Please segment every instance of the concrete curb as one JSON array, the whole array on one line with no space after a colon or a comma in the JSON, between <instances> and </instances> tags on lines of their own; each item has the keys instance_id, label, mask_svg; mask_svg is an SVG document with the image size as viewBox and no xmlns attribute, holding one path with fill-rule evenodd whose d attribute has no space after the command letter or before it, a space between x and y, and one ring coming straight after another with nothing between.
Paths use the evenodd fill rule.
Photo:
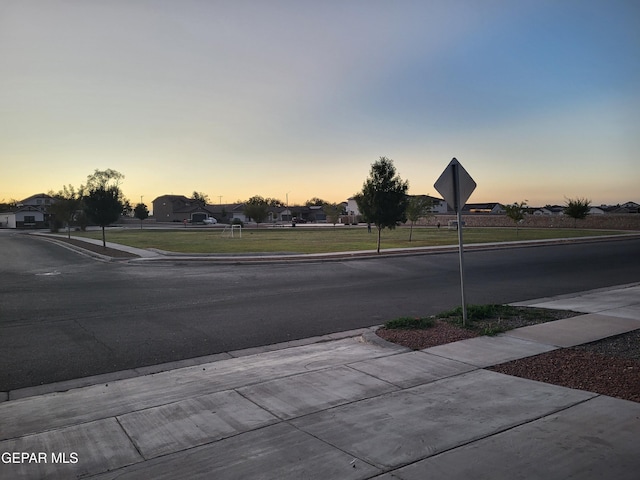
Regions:
<instances>
[{"instance_id":1,"label":"concrete curb","mask_svg":"<svg viewBox=\"0 0 640 480\"><path fill-rule=\"evenodd\" d=\"M362 336L366 343L375 343L375 338L379 338L381 346L395 349L401 352L410 350L384 340L375 335L375 330L380 327L370 327L305 338L286 342L219 353L158 364L85 377L47 384L27 387L0 393L0 402L17 400L23 398L58 392L62 392L78 388L101 384L168 371L220 361L302 346L326 342L348 338Z\"/></svg>"},{"instance_id":2,"label":"concrete curb","mask_svg":"<svg viewBox=\"0 0 640 480\"><path fill-rule=\"evenodd\" d=\"M315 254L269 254L193 254L165 251L157 249L139 249L109 242L107 247L112 249L121 250L137 256L137 258L120 258L112 257L85 249L79 246L67 243L62 239L58 241L54 235L41 233L32 233L39 238L43 238L69 249L103 261L136 264L151 262L158 263L177 263L210 262L220 264L252 264L305 262L309 263L339 261L374 258L383 258L455 253L459 250L457 245L390 249L383 249L379 254L374 250L338 252ZM554 245L593 243L609 241L620 241L640 237L640 233L625 234L591 237L505 242L465 244L464 248L466 252L499 250L513 248L529 248ZM81 237L73 237L74 240L84 241L88 243L94 243L93 239L88 239Z\"/></svg>"}]
</instances>

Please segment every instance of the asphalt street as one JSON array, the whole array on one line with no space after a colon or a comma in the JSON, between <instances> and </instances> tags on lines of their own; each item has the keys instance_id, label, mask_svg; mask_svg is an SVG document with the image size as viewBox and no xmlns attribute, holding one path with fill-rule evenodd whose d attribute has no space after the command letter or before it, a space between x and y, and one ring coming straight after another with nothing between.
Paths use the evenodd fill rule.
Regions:
<instances>
[{"instance_id":1,"label":"asphalt street","mask_svg":"<svg viewBox=\"0 0 640 480\"><path fill-rule=\"evenodd\" d=\"M4 230L0 234L0 330L0 391L88 376L375 325L404 315L428 315L457 306L460 301L458 261L457 253L310 263L249 265L222 265L203 263L149 265L100 262L47 242ZM640 239L466 252L466 295L468 303L507 303L639 281L640 277Z\"/></svg>"}]
</instances>

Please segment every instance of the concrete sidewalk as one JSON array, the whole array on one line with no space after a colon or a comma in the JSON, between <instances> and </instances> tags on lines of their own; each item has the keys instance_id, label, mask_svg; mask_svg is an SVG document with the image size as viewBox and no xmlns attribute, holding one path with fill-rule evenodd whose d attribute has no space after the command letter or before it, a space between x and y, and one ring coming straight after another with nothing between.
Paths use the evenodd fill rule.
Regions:
<instances>
[{"instance_id":1,"label":"concrete sidewalk","mask_svg":"<svg viewBox=\"0 0 640 480\"><path fill-rule=\"evenodd\" d=\"M640 284L532 301L523 304L581 311L584 315L511 331L496 337L481 337L414 352L373 339L371 330L353 337L259 352L231 352L221 360L57 392L25 397L0 403L0 478L4 478L195 479L289 479L504 479L525 478L636 479L640 470L640 404L500 374L482 369L488 366L640 328Z\"/></svg>"}]
</instances>

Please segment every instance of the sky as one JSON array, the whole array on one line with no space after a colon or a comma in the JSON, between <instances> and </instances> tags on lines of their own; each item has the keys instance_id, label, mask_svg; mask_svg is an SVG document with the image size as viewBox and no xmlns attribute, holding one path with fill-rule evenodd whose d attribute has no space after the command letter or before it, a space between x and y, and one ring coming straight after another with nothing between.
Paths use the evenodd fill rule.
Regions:
<instances>
[{"instance_id":1,"label":"sky","mask_svg":"<svg viewBox=\"0 0 640 480\"><path fill-rule=\"evenodd\" d=\"M120 186L130 202L150 204L159 195L206 193L213 203L229 203L258 195L300 204L313 197L340 203L360 191L373 163L383 156L391 158L401 178L409 181L409 193L440 196L432 185L455 156L478 185L468 202L527 202L531 205L564 204L568 198L587 197L595 205L640 201L640 3L636 0L158 0L0 0L0 202L83 184L95 170L115 169L126 176Z\"/></svg>"}]
</instances>

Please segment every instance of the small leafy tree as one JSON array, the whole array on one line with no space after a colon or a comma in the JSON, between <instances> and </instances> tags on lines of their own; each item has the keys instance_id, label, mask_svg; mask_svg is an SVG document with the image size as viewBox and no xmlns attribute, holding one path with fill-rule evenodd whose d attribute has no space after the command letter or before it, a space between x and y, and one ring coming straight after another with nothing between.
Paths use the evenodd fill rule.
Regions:
<instances>
[{"instance_id":1,"label":"small leafy tree","mask_svg":"<svg viewBox=\"0 0 640 480\"><path fill-rule=\"evenodd\" d=\"M124 179L124 175L114 170L110 169L102 171L96 169L95 172L87 177L87 193L84 199L84 210L90 220L94 222L102 228L103 247L106 248L105 227L116 221L124 211L127 201L124 197L119 186L121 180Z\"/></svg>"},{"instance_id":2,"label":"small leafy tree","mask_svg":"<svg viewBox=\"0 0 640 480\"><path fill-rule=\"evenodd\" d=\"M258 226L262 222L267 218L268 214L268 210L269 206L267 202L263 197L259 196L255 196L248 199L245 203L243 211L244 215L249 218L254 220Z\"/></svg>"},{"instance_id":3,"label":"small leafy tree","mask_svg":"<svg viewBox=\"0 0 640 480\"><path fill-rule=\"evenodd\" d=\"M70 238L70 226L79 219L79 212L82 208L84 187L81 185L77 191L71 184L62 188L58 193L52 194L55 200L48 209L52 216L51 229L55 233L59 227L66 224L67 228L68 238Z\"/></svg>"},{"instance_id":4,"label":"small leafy tree","mask_svg":"<svg viewBox=\"0 0 640 480\"><path fill-rule=\"evenodd\" d=\"M432 201L426 196L415 196L413 197L409 197L407 204L406 213L407 219L411 222L410 227L409 243L412 241L412 232L414 224L421 218L429 216L432 208Z\"/></svg>"},{"instance_id":5,"label":"small leafy tree","mask_svg":"<svg viewBox=\"0 0 640 480\"><path fill-rule=\"evenodd\" d=\"M577 220L583 220L588 216L590 209L591 199L583 198L570 199L566 199L566 203L564 209L564 214L574 219L574 229L577 225Z\"/></svg>"},{"instance_id":6,"label":"small leafy tree","mask_svg":"<svg viewBox=\"0 0 640 480\"><path fill-rule=\"evenodd\" d=\"M138 203L134 208L134 216L140 220L140 229L142 229L142 223L145 219L149 217L149 211L145 203Z\"/></svg>"},{"instance_id":7,"label":"small leafy tree","mask_svg":"<svg viewBox=\"0 0 640 480\"><path fill-rule=\"evenodd\" d=\"M386 157L381 158L371 166L370 175L363 185L362 191L354 197L365 221L375 224L378 231L377 242L377 253L380 253L381 233L384 228L394 229L398 223L406 221L406 214L408 182L401 179L397 174L392 160Z\"/></svg>"},{"instance_id":8,"label":"small leafy tree","mask_svg":"<svg viewBox=\"0 0 640 480\"><path fill-rule=\"evenodd\" d=\"M120 199L121 193L118 187L113 186L107 187L98 187L91 189L85 199L85 211L90 219L102 228L102 233L103 247L106 248L105 227L115 222L121 216L123 209L123 205Z\"/></svg>"},{"instance_id":9,"label":"small leafy tree","mask_svg":"<svg viewBox=\"0 0 640 480\"><path fill-rule=\"evenodd\" d=\"M516 226L516 234L518 238L519 233L518 228L519 224L523 221L526 213L527 204L527 200L520 202L520 203L516 202L510 205L505 205L504 208L507 216L515 222Z\"/></svg>"},{"instance_id":10,"label":"small leafy tree","mask_svg":"<svg viewBox=\"0 0 640 480\"><path fill-rule=\"evenodd\" d=\"M335 226L338 222L343 209L342 210L342 205L337 204L333 203L325 203L323 206L323 210L326 216L327 221Z\"/></svg>"}]
</instances>

